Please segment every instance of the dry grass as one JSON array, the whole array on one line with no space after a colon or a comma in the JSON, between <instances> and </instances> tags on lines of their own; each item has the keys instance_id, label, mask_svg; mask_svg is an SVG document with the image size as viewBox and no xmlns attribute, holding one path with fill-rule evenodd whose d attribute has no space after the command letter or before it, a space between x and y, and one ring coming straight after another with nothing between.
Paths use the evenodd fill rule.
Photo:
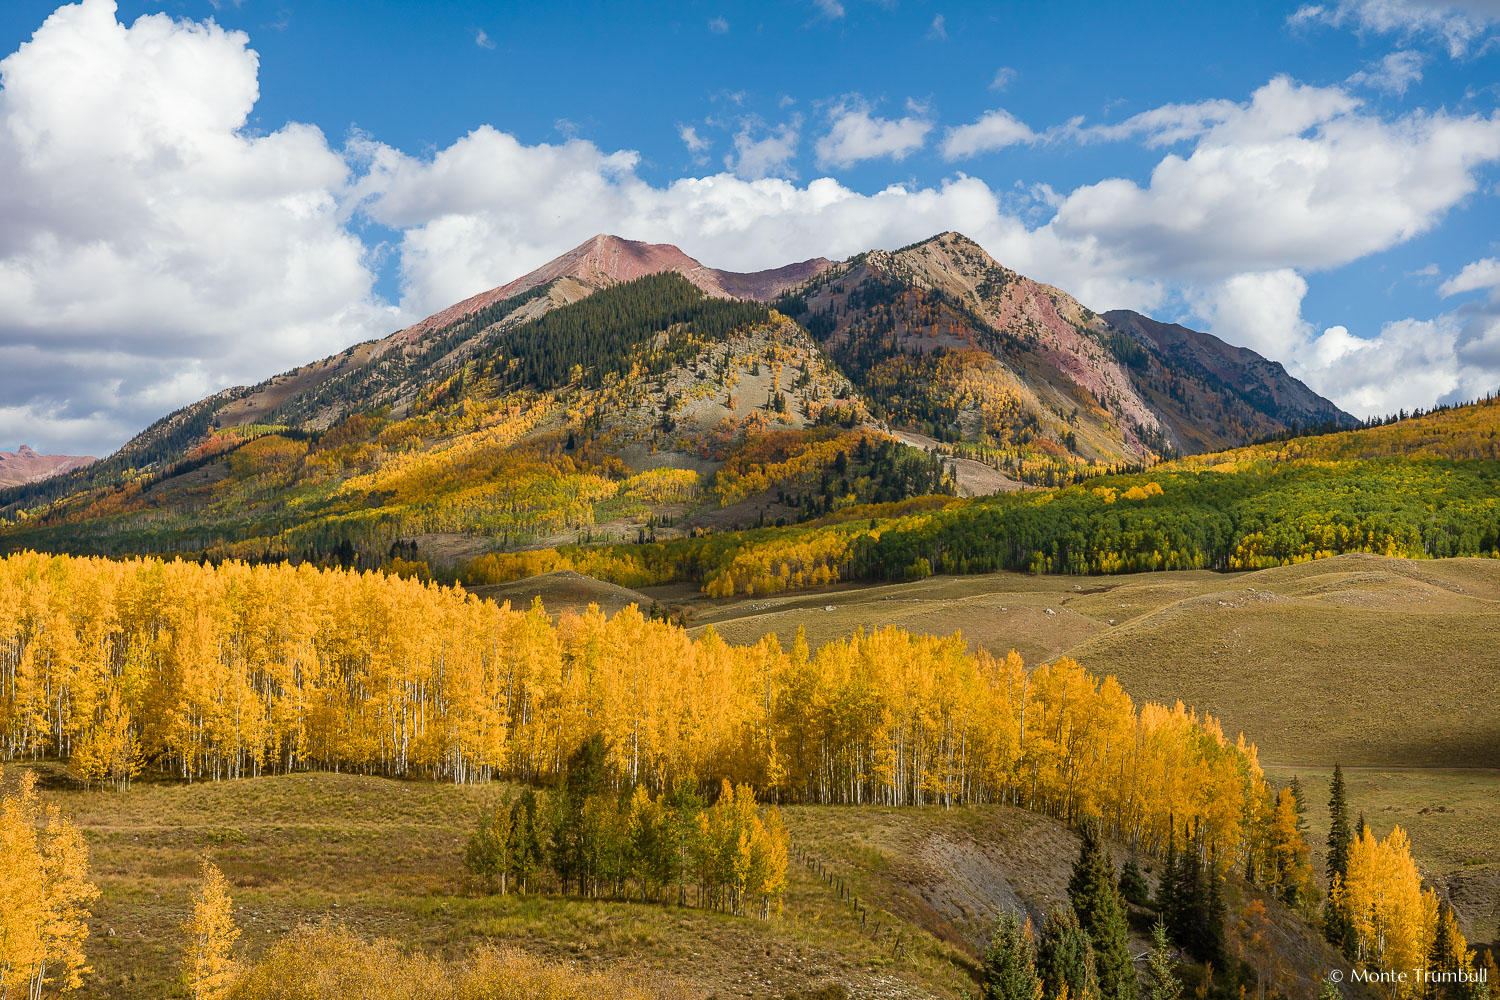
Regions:
<instances>
[{"instance_id":1,"label":"dry grass","mask_svg":"<svg viewBox=\"0 0 1500 1000\"><path fill-rule=\"evenodd\" d=\"M83 997L156 998L168 994L177 972L177 927L187 915L197 857L207 852L229 878L246 955L253 958L306 922L335 920L364 938L388 938L447 959L467 958L480 944L501 944L588 970L624 969L679 978L691 992L720 997L784 996L841 982L852 997L953 996L969 981L965 961L952 947L908 931L903 955L861 931L856 917L805 869L794 870L783 915L769 923L690 908L545 896L476 898L466 894L460 877L462 848L478 808L504 794L504 785L466 787L335 774L299 774L220 783L138 784L126 793L75 790L54 779L47 791L85 831L102 896L95 906L87 952L94 970Z\"/></svg>"},{"instance_id":2,"label":"dry grass","mask_svg":"<svg viewBox=\"0 0 1500 1000\"><path fill-rule=\"evenodd\" d=\"M364 939L386 938L460 970L481 946L494 945L627 981L680 986L688 995L727 997L800 997L835 985L854 997L957 997L973 988L975 960L1001 908L1021 909L1037 921L1063 900L1077 836L1057 821L1005 806L918 809L794 806L784 810L795 848L822 861L822 874L795 862L783 913L769 923L674 906L540 896L476 898L465 894L460 875L462 845L475 812L504 793L504 785L464 787L346 775L308 774L197 784L139 784L126 793L72 790L54 778L46 793L76 819L90 842L95 876L102 889L87 950L93 970L83 997L154 998L170 994L179 958L177 928L188 912L197 858L207 852L228 877L243 937L243 958L257 959L305 924L332 920ZM1311 929L1282 913L1289 961L1310 983L1328 956ZM1150 916L1141 910L1134 920L1137 950L1144 951Z\"/></svg>"}]
</instances>

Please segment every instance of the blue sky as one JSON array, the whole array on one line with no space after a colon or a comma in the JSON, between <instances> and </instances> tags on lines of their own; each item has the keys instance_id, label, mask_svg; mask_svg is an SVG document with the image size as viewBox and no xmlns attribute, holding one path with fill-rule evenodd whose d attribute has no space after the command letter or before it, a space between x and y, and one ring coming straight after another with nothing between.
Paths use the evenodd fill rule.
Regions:
<instances>
[{"instance_id":1,"label":"blue sky","mask_svg":"<svg viewBox=\"0 0 1500 1000\"><path fill-rule=\"evenodd\" d=\"M104 453L162 413L229 385L250 382L398 327L540 264L598 231L675 244L712 265L747 269L904 243L949 228L969 233L1004 264L1067 289L1093 308L1132 307L1213 332L1279 360L1319 391L1360 415L1468 397L1500 387L1500 211L1500 4L1493 0L1327 0L1323 4L961 4L910 0L653 4L322 3L93 0L77 5L9 0L0 18L0 210L10 235L0 235L0 446Z\"/></svg>"}]
</instances>

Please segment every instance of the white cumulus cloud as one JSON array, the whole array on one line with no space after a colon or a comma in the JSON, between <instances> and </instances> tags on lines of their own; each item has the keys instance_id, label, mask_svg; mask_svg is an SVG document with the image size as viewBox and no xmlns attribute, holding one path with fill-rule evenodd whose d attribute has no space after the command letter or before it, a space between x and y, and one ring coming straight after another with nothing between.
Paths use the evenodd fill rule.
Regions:
<instances>
[{"instance_id":1,"label":"white cumulus cloud","mask_svg":"<svg viewBox=\"0 0 1500 1000\"><path fill-rule=\"evenodd\" d=\"M1109 179L1072 191L1050 225L1062 239L1098 243L1103 265L1134 273L1202 280L1248 271L1331 268L1387 248L1434 227L1450 209L1478 188L1477 168L1500 159L1500 116L1454 115L1444 112L1416 112L1389 120L1362 111L1359 102L1338 87L1319 89L1278 77L1256 91L1249 103L1226 109L1214 101L1213 120L1188 155L1168 154L1158 163L1145 187L1125 179Z\"/></svg>"},{"instance_id":2,"label":"white cumulus cloud","mask_svg":"<svg viewBox=\"0 0 1500 1000\"><path fill-rule=\"evenodd\" d=\"M881 158L900 160L924 145L933 123L925 117L911 115L892 120L873 116L868 106L859 101L839 103L830 113L831 124L828 133L821 137L816 144L816 153L819 164L828 167L847 167L866 160Z\"/></svg>"},{"instance_id":3,"label":"white cumulus cloud","mask_svg":"<svg viewBox=\"0 0 1500 1000\"><path fill-rule=\"evenodd\" d=\"M975 122L947 129L942 142L941 151L946 160L962 159L1014 145L1034 142L1038 138L1031 128L1007 111L1000 108L986 112Z\"/></svg>"},{"instance_id":4,"label":"white cumulus cloud","mask_svg":"<svg viewBox=\"0 0 1500 1000\"><path fill-rule=\"evenodd\" d=\"M1296 271L1285 270L1240 274L1189 295L1195 310L1215 335L1284 363L1291 373L1356 416L1367 417L1432 406L1436 402L1465 402L1500 388L1500 298L1424 319L1409 317L1387 323L1359 337L1340 324L1319 332L1302 316L1301 305L1308 285Z\"/></svg>"},{"instance_id":5,"label":"white cumulus cloud","mask_svg":"<svg viewBox=\"0 0 1500 1000\"><path fill-rule=\"evenodd\" d=\"M769 176L795 176L790 162L795 158L799 141L800 118L793 120L761 134L762 124L756 119L747 119L733 138L733 152L724 158L725 166L739 177L754 180Z\"/></svg>"},{"instance_id":6,"label":"white cumulus cloud","mask_svg":"<svg viewBox=\"0 0 1500 1000\"><path fill-rule=\"evenodd\" d=\"M1289 359L1304 348L1313 328L1301 317L1301 304L1308 287L1304 278L1294 270L1284 268L1269 271L1241 273L1189 293L1197 314L1207 320L1213 333L1228 342L1251 349L1271 359Z\"/></svg>"},{"instance_id":7,"label":"white cumulus cloud","mask_svg":"<svg viewBox=\"0 0 1500 1000\"><path fill-rule=\"evenodd\" d=\"M395 327L397 317L374 300L365 246L347 230L338 198L350 169L317 128L292 123L266 135L243 131L258 94L258 58L243 33L158 15L120 24L112 0L86 0L55 11L27 42L0 64L0 300L0 441L25 439L53 451L105 451L167 411L227 385L257 380Z\"/></svg>"},{"instance_id":8,"label":"white cumulus cloud","mask_svg":"<svg viewBox=\"0 0 1500 1000\"><path fill-rule=\"evenodd\" d=\"M1500 259L1492 258L1485 258L1467 264L1459 273L1443 282L1439 287L1439 293L1445 297L1488 288L1500 288Z\"/></svg>"},{"instance_id":9,"label":"white cumulus cloud","mask_svg":"<svg viewBox=\"0 0 1500 1000\"><path fill-rule=\"evenodd\" d=\"M1388 54L1378 61L1351 75L1347 80L1351 85L1364 86L1387 93L1404 94L1410 86L1421 81L1423 77L1422 69L1423 61L1421 54L1410 50L1399 50Z\"/></svg>"}]
</instances>

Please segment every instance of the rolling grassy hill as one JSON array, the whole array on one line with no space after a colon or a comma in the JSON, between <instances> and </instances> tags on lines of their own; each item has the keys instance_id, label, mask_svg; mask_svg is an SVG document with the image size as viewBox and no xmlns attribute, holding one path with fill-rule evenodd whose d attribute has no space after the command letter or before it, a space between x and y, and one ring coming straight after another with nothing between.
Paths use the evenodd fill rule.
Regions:
<instances>
[{"instance_id":1,"label":"rolling grassy hill","mask_svg":"<svg viewBox=\"0 0 1500 1000\"><path fill-rule=\"evenodd\" d=\"M856 629L893 625L938 636L961 630L971 644L998 651L1014 648L1031 664L1068 655L1100 673L1113 673L1135 698L1185 702L1221 718L1226 733L1244 732L1255 740L1269 776L1284 781L1298 774L1308 789L1315 846L1332 764L1348 767L1351 799L1381 836L1397 823L1407 828L1424 869L1449 887L1465 930L1488 941L1500 919L1500 718L1493 706L1493 651L1500 640L1500 561L1485 559L1414 560L1354 554L1234 575L1194 570L1085 578L1006 573L825 589L817 593L710 602L684 588L646 588L642 597L687 614L695 631L713 628L734 643L772 633L789 643L801 627L814 647Z\"/></svg>"},{"instance_id":2,"label":"rolling grassy hill","mask_svg":"<svg viewBox=\"0 0 1500 1000\"><path fill-rule=\"evenodd\" d=\"M81 792L56 783L47 796L72 814L88 838L102 897L94 908L88 954L95 971L80 996L127 999L163 997L173 986L179 925L189 909L199 855L211 856L228 877L249 958L304 921L334 920L361 936L394 938L409 947L452 957L494 940L585 969L625 967L680 983L688 995L707 997L957 997L975 989L971 976L998 907L1014 907L1039 919L1063 900L1078 836L1059 822L1007 806L908 809L793 806L784 811L795 850L821 864L793 863L783 914L769 923L692 908L547 896L472 897L462 884L462 846L480 808L503 794L501 784L470 787L321 773L188 785L137 785L125 793ZM1307 926L1273 904L1272 913L1290 975L1309 981L1336 959ZM1141 910L1133 915L1133 951L1145 951L1149 915ZM1255 893L1232 886L1230 908L1242 907ZM840 899L841 884L864 906L864 918Z\"/></svg>"}]
</instances>

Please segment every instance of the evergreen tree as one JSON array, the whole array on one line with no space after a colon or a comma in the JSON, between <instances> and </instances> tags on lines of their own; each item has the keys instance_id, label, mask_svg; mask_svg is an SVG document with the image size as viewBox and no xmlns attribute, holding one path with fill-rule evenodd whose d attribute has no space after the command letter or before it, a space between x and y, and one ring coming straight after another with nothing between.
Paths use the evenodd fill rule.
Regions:
<instances>
[{"instance_id":1,"label":"evergreen tree","mask_svg":"<svg viewBox=\"0 0 1500 1000\"><path fill-rule=\"evenodd\" d=\"M1128 902L1135 905L1146 906L1149 902L1149 890L1144 877L1139 867L1134 860L1130 858L1123 867L1121 872L1119 886L1122 897Z\"/></svg>"},{"instance_id":2,"label":"evergreen tree","mask_svg":"<svg viewBox=\"0 0 1500 1000\"><path fill-rule=\"evenodd\" d=\"M1182 994L1182 985L1175 975L1173 958L1165 926L1159 919L1153 928L1153 948L1149 958L1148 971L1149 986L1147 996L1148 1000L1179 1000Z\"/></svg>"},{"instance_id":3,"label":"evergreen tree","mask_svg":"<svg viewBox=\"0 0 1500 1000\"><path fill-rule=\"evenodd\" d=\"M1205 899L1201 858L1198 852L1197 836L1185 836L1185 842L1177 857L1174 884L1174 904L1169 916L1167 927L1172 940L1196 955L1198 950L1198 929L1204 924L1203 913Z\"/></svg>"},{"instance_id":4,"label":"evergreen tree","mask_svg":"<svg viewBox=\"0 0 1500 1000\"><path fill-rule=\"evenodd\" d=\"M1200 948L1198 954L1199 960L1207 965L1226 966L1227 949L1225 934L1225 926L1227 918L1227 906L1224 900L1222 889L1223 878L1218 874L1218 864L1211 858L1205 874L1207 886L1207 901L1204 910L1204 923L1199 936Z\"/></svg>"},{"instance_id":5,"label":"evergreen tree","mask_svg":"<svg viewBox=\"0 0 1500 1000\"><path fill-rule=\"evenodd\" d=\"M1066 996L1077 1000L1088 993L1097 994L1098 989L1095 957L1089 935L1082 927L1075 912L1069 907L1058 907L1046 917L1036 952L1036 967L1046 1000L1057 1000L1066 989Z\"/></svg>"},{"instance_id":6,"label":"evergreen tree","mask_svg":"<svg viewBox=\"0 0 1500 1000\"><path fill-rule=\"evenodd\" d=\"M1197 961L1222 966L1225 945L1224 930L1226 907L1223 901L1217 863L1211 858L1206 861L1200 833L1196 829L1186 840L1183 850L1177 854L1173 887L1173 907L1162 915L1170 940L1182 947Z\"/></svg>"},{"instance_id":7,"label":"evergreen tree","mask_svg":"<svg viewBox=\"0 0 1500 1000\"><path fill-rule=\"evenodd\" d=\"M512 829L511 874L514 878L518 891L524 894L535 887L543 865L543 837L538 820L539 807L535 791L526 788L512 809Z\"/></svg>"},{"instance_id":8,"label":"evergreen tree","mask_svg":"<svg viewBox=\"0 0 1500 1000\"><path fill-rule=\"evenodd\" d=\"M1446 971L1449 964L1448 958L1452 946L1446 922L1440 912L1432 942L1429 947L1426 962L1426 975L1421 994L1423 1000L1439 1000L1447 995L1446 985L1437 978Z\"/></svg>"},{"instance_id":9,"label":"evergreen tree","mask_svg":"<svg viewBox=\"0 0 1500 1000\"><path fill-rule=\"evenodd\" d=\"M480 891L487 893L493 891L501 869L500 849L495 840L492 817L481 810L476 828L470 836L465 848L464 863L466 871Z\"/></svg>"},{"instance_id":10,"label":"evergreen tree","mask_svg":"<svg viewBox=\"0 0 1500 1000\"><path fill-rule=\"evenodd\" d=\"M1352 839L1348 816L1345 785L1340 764L1336 765L1332 776L1329 806L1329 821L1327 868L1328 879L1331 886L1336 876L1341 879L1347 876L1348 853Z\"/></svg>"},{"instance_id":11,"label":"evergreen tree","mask_svg":"<svg viewBox=\"0 0 1500 1000\"><path fill-rule=\"evenodd\" d=\"M1350 827L1345 785L1340 764L1336 764L1330 784L1327 872L1329 884L1329 896L1324 906L1322 931L1326 939L1349 958L1357 953L1357 938L1353 920L1344 901L1343 885L1347 878L1348 858L1354 834ZM1363 815L1359 822L1363 827Z\"/></svg>"},{"instance_id":12,"label":"evergreen tree","mask_svg":"<svg viewBox=\"0 0 1500 1000\"><path fill-rule=\"evenodd\" d=\"M580 892L588 892L600 874L603 863L605 831L602 812L592 801L602 795L607 783L607 745L602 735L595 733L585 740L569 757L561 777L559 792L553 799L553 818L550 845L550 861L566 892L569 885L577 885Z\"/></svg>"},{"instance_id":13,"label":"evergreen tree","mask_svg":"<svg viewBox=\"0 0 1500 1000\"><path fill-rule=\"evenodd\" d=\"M1023 927L1013 912L1007 911L1000 916L990 944L982 958L981 979L981 997L985 1000L1039 1000L1042 996L1042 985L1035 968L1029 924Z\"/></svg>"},{"instance_id":14,"label":"evergreen tree","mask_svg":"<svg viewBox=\"0 0 1500 1000\"><path fill-rule=\"evenodd\" d=\"M1344 1000L1343 994L1335 983L1330 978L1325 976L1320 982L1317 996L1317 1000Z\"/></svg>"},{"instance_id":15,"label":"evergreen tree","mask_svg":"<svg viewBox=\"0 0 1500 1000\"><path fill-rule=\"evenodd\" d=\"M1162 863L1162 869L1157 892L1156 907L1170 934L1171 928L1175 926L1177 921L1178 897L1178 870L1179 860L1175 837L1175 820L1171 820L1169 837Z\"/></svg>"},{"instance_id":16,"label":"evergreen tree","mask_svg":"<svg viewBox=\"0 0 1500 1000\"><path fill-rule=\"evenodd\" d=\"M1079 858L1075 862L1069 884L1070 901L1081 926L1088 932L1094 948L1101 997L1105 1000L1136 1000L1138 988L1128 944L1128 928L1125 903L1118 890L1112 861L1100 842L1096 826L1085 825Z\"/></svg>"},{"instance_id":17,"label":"evergreen tree","mask_svg":"<svg viewBox=\"0 0 1500 1000\"><path fill-rule=\"evenodd\" d=\"M1296 807L1296 828L1298 832L1305 840L1308 829L1308 825L1306 817L1306 798L1299 776L1294 775L1290 781L1288 786L1294 796Z\"/></svg>"},{"instance_id":18,"label":"evergreen tree","mask_svg":"<svg viewBox=\"0 0 1500 1000\"><path fill-rule=\"evenodd\" d=\"M695 858L701 851L702 833L699 818L705 807L705 802L692 782L680 779L674 786L668 798L668 805L671 812L670 831L674 856L674 868L673 881L678 889L678 904L683 906L687 903L686 888L693 870Z\"/></svg>"}]
</instances>

